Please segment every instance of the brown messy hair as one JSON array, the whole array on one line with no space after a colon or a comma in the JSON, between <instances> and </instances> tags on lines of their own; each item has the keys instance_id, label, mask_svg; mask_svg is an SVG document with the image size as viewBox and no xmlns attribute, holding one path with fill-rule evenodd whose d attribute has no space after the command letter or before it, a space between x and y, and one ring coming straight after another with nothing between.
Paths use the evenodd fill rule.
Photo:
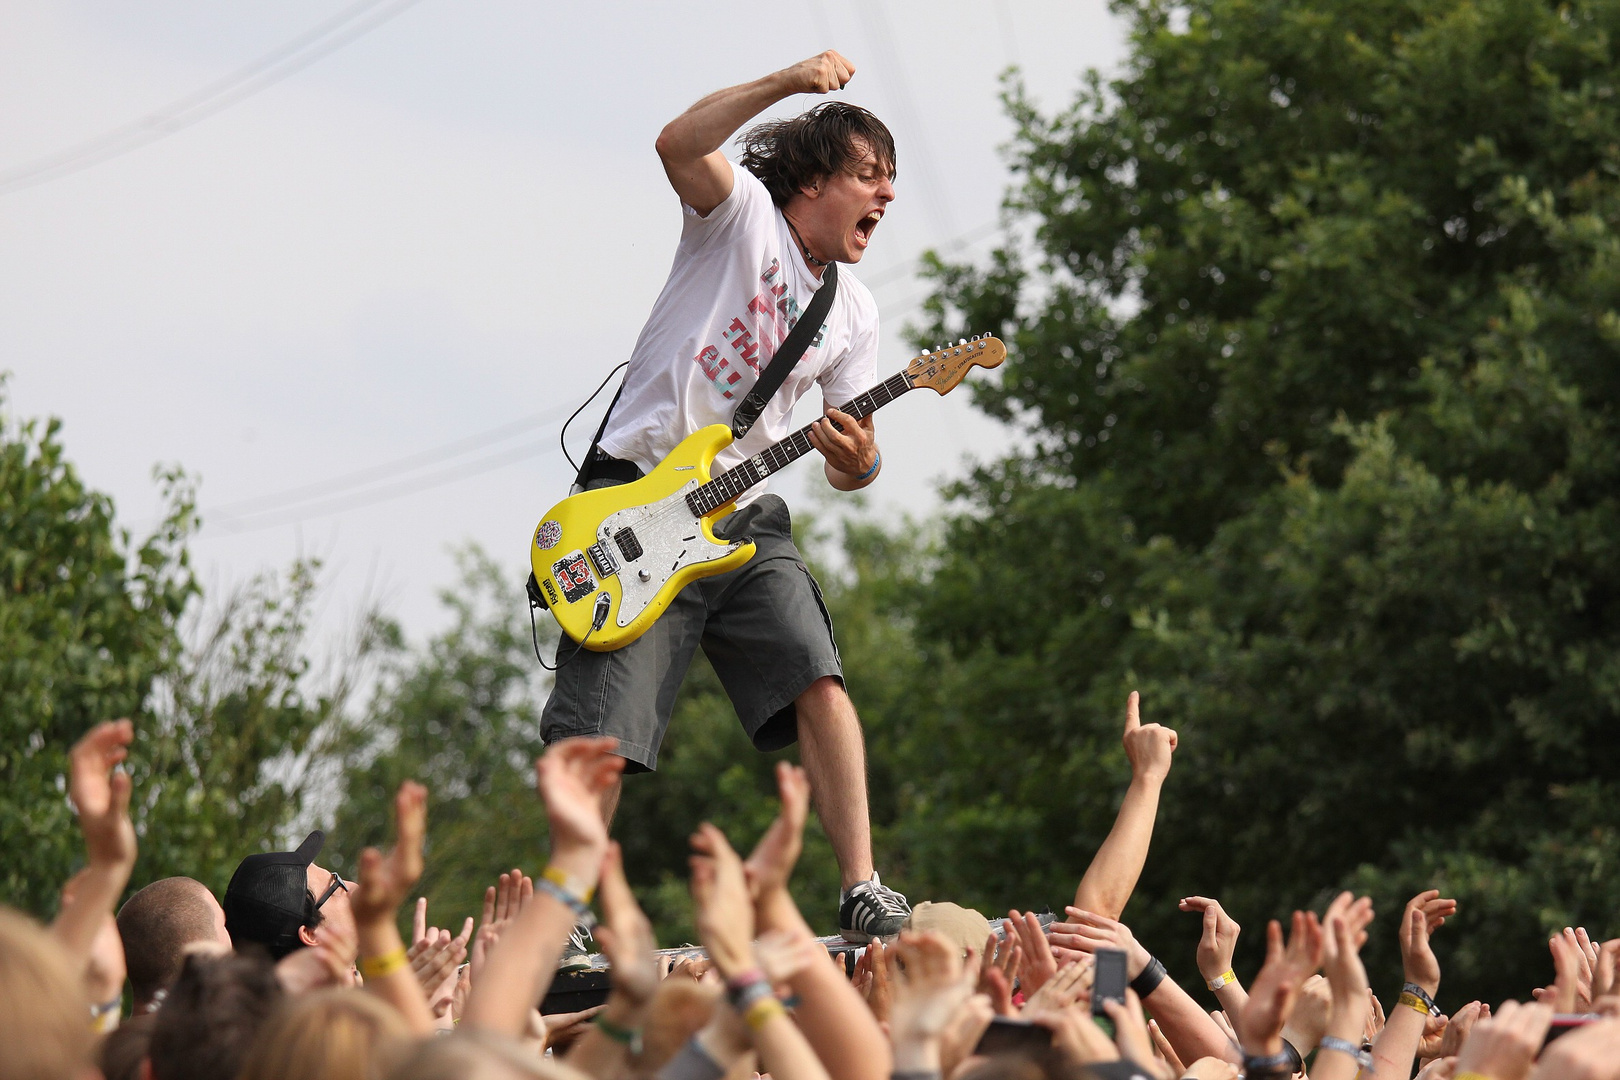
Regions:
<instances>
[{"instance_id":1,"label":"brown messy hair","mask_svg":"<svg viewBox=\"0 0 1620 1080\"><path fill-rule=\"evenodd\" d=\"M855 168L869 148L877 157L879 166L893 178L896 168L896 152L891 132L877 117L859 106L837 101L824 103L796 117L767 121L746 131L738 140L743 150L739 163L763 183L777 206L785 206L801 189L839 172Z\"/></svg>"}]
</instances>

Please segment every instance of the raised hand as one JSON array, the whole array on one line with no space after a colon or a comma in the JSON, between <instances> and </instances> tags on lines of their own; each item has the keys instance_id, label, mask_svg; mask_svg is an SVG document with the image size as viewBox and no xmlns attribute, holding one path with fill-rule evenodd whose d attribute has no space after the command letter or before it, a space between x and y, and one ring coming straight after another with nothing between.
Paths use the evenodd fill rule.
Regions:
<instances>
[{"instance_id":1,"label":"raised hand","mask_svg":"<svg viewBox=\"0 0 1620 1080\"><path fill-rule=\"evenodd\" d=\"M881 939L873 939L861 953L857 960L854 979L874 1017L881 1023L886 1023L890 1020L893 1000L893 989L887 957L888 949Z\"/></svg>"},{"instance_id":2,"label":"raised hand","mask_svg":"<svg viewBox=\"0 0 1620 1080\"><path fill-rule=\"evenodd\" d=\"M1620 1021L1606 1019L1587 1025L1561 1037L1544 1049L1531 1076L1533 1080L1615 1080L1620 1077Z\"/></svg>"},{"instance_id":3,"label":"raised hand","mask_svg":"<svg viewBox=\"0 0 1620 1080\"><path fill-rule=\"evenodd\" d=\"M405 780L396 794L394 808L396 843L385 856L375 848L366 848L359 857L359 881L350 894L350 903L357 925L363 926L393 920L397 909L422 875L428 789L413 781Z\"/></svg>"},{"instance_id":4,"label":"raised hand","mask_svg":"<svg viewBox=\"0 0 1620 1080\"><path fill-rule=\"evenodd\" d=\"M1464 1042L1457 1058L1457 1072L1478 1074L1496 1080L1522 1080L1526 1077L1551 1025L1553 1013L1550 1007L1537 1003L1523 1004L1509 1000L1502 1004L1493 1016L1479 1019Z\"/></svg>"},{"instance_id":5,"label":"raised hand","mask_svg":"<svg viewBox=\"0 0 1620 1080\"><path fill-rule=\"evenodd\" d=\"M1456 900L1441 898L1438 890L1431 889L1420 893L1408 902L1404 911L1400 935L1400 945L1406 981L1422 987L1432 998L1438 991L1441 976L1438 961L1430 946L1430 937L1457 909Z\"/></svg>"},{"instance_id":6,"label":"raised hand","mask_svg":"<svg viewBox=\"0 0 1620 1080\"><path fill-rule=\"evenodd\" d=\"M1456 1057L1472 1030L1479 1020L1490 1017L1491 1012L1490 1007L1479 1001L1473 1001L1462 1007L1445 1023L1435 1055L1426 1055L1438 1058ZM1425 1056L1420 1051L1420 1057Z\"/></svg>"},{"instance_id":7,"label":"raised hand","mask_svg":"<svg viewBox=\"0 0 1620 1080\"><path fill-rule=\"evenodd\" d=\"M1083 1066L1120 1059L1120 1050L1084 1008L1073 1006L1060 1011L1043 1013L1030 1018L1034 1023L1052 1030L1052 1046L1060 1054L1074 1064Z\"/></svg>"},{"instance_id":8,"label":"raised hand","mask_svg":"<svg viewBox=\"0 0 1620 1080\"><path fill-rule=\"evenodd\" d=\"M1322 928L1314 912L1295 911L1286 947L1280 924L1274 919L1267 926L1267 955L1265 964L1252 986L1247 1006L1238 1020L1240 1042L1245 1053L1253 1055L1274 1055L1282 1050L1281 1033L1290 1016L1303 983L1321 967L1324 946Z\"/></svg>"},{"instance_id":9,"label":"raised hand","mask_svg":"<svg viewBox=\"0 0 1620 1080\"><path fill-rule=\"evenodd\" d=\"M696 924L705 947L723 976L729 980L752 969L754 962L752 943L754 920L753 905L744 876L742 863L722 832L711 823L703 823L691 838L691 889L696 909Z\"/></svg>"},{"instance_id":10,"label":"raised hand","mask_svg":"<svg viewBox=\"0 0 1620 1080\"><path fill-rule=\"evenodd\" d=\"M1016 1013L1012 1003L1012 986L1021 958L1021 948L1014 937L1010 936L1003 942L992 932L988 937L981 961L977 991L989 998L997 1015L1012 1016Z\"/></svg>"},{"instance_id":11,"label":"raised hand","mask_svg":"<svg viewBox=\"0 0 1620 1080\"><path fill-rule=\"evenodd\" d=\"M1151 961L1151 954L1138 943L1127 926L1116 920L1071 906L1065 908L1070 921L1052 924L1050 940L1053 953L1061 963L1067 963L1082 954L1094 954L1098 948L1119 949L1127 954L1127 977L1132 979L1141 974Z\"/></svg>"},{"instance_id":12,"label":"raised hand","mask_svg":"<svg viewBox=\"0 0 1620 1080\"><path fill-rule=\"evenodd\" d=\"M938 1069L940 1064L940 1037L956 1012L971 994L971 987L965 978L959 950L936 932L903 932L884 962L893 991L890 1031L895 1050L897 1072Z\"/></svg>"},{"instance_id":13,"label":"raised hand","mask_svg":"<svg viewBox=\"0 0 1620 1080\"><path fill-rule=\"evenodd\" d=\"M1115 1029L1115 1039L1121 1058L1134 1062L1141 1069L1156 1072L1161 1080L1175 1080L1175 1074L1170 1073L1168 1065L1154 1053L1152 1038L1139 999L1134 990L1127 989L1125 1003L1106 999L1104 1008Z\"/></svg>"},{"instance_id":14,"label":"raised hand","mask_svg":"<svg viewBox=\"0 0 1620 1080\"><path fill-rule=\"evenodd\" d=\"M127 719L98 723L76 743L69 753L69 797L76 808L91 865L132 868L136 857L136 835L128 813L131 791L131 777L115 768L126 759L133 739L133 724Z\"/></svg>"},{"instance_id":15,"label":"raised hand","mask_svg":"<svg viewBox=\"0 0 1620 1080\"><path fill-rule=\"evenodd\" d=\"M620 777L626 760L614 754L619 740L610 737L594 738L582 737L562 740L549 747L536 763L537 785L547 811L551 838L551 863L593 887L608 843L608 831L601 812L601 797Z\"/></svg>"},{"instance_id":16,"label":"raised hand","mask_svg":"<svg viewBox=\"0 0 1620 1080\"><path fill-rule=\"evenodd\" d=\"M636 901L623 869L622 851L618 843L610 843L602 867L599 891L604 920L593 935L610 961L613 990L624 997L628 1004L639 1007L649 1004L662 978L652 925Z\"/></svg>"},{"instance_id":17,"label":"raised hand","mask_svg":"<svg viewBox=\"0 0 1620 1080\"><path fill-rule=\"evenodd\" d=\"M1094 978L1094 964L1088 956L1058 969L1058 973L1033 994L1027 997L1023 1012L1027 1018L1044 1011L1057 1011L1079 1002L1089 1002Z\"/></svg>"},{"instance_id":18,"label":"raised hand","mask_svg":"<svg viewBox=\"0 0 1620 1080\"><path fill-rule=\"evenodd\" d=\"M1010 910L1005 925L1009 939L1016 937L1021 951L1021 962L1017 972L1018 983L1026 996L1037 991L1058 972L1058 962L1035 913Z\"/></svg>"},{"instance_id":19,"label":"raised hand","mask_svg":"<svg viewBox=\"0 0 1620 1080\"><path fill-rule=\"evenodd\" d=\"M845 87L853 76L855 68L852 63L836 51L829 50L800 62L778 73L784 81L787 93L825 94Z\"/></svg>"},{"instance_id":20,"label":"raised hand","mask_svg":"<svg viewBox=\"0 0 1620 1080\"><path fill-rule=\"evenodd\" d=\"M1563 932L1549 939L1549 948L1553 957L1556 976L1551 1002L1558 1013L1573 1013L1584 1010L1590 1006L1592 995L1593 969L1592 958L1583 947L1586 935L1583 928L1579 933L1567 927Z\"/></svg>"},{"instance_id":21,"label":"raised hand","mask_svg":"<svg viewBox=\"0 0 1620 1080\"><path fill-rule=\"evenodd\" d=\"M1216 899L1192 895L1181 900L1178 906L1181 911L1201 913L1203 926L1196 954L1197 967L1206 982L1211 982L1232 971L1235 949L1241 930L1240 925L1227 914Z\"/></svg>"},{"instance_id":22,"label":"raised hand","mask_svg":"<svg viewBox=\"0 0 1620 1080\"><path fill-rule=\"evenodd\" d=\"M1591 994L1594 1000L1614 994L1617 988L1616 970L1618 957L1620 957L1620 938L1604 942L1600 947L1594 966Z\"/></svg>"},{"instance_id":23,"label":"raised hand","mask_svg":"<svg viewBox=\"0 0 1620 1080\"><path fill-rule=\"evenodd\" d=\"M1140 720L1139 693L1133 690L1128 696L1126 721L1122 740L1126 754L1132 768L1133 779L1161 783L1170 772L1172 755L1178 744L1178 735L1174 730L1155 723L1143 725Z\"/></svg>"},{"instance_id":24,"label":"raised hand","mask_svg":"<svg viewBox=\"0 0 1620 1080\"><path fill-rule=\"evenodd\" d=\"M802 839L810 802L810 786L805 770L785 762L778 762L776 773L782 810L755 846L745 865L746 879L756 905L768 898L769 894L786 890L792 872L802 850Z\"/></svg>"}]
</instances>

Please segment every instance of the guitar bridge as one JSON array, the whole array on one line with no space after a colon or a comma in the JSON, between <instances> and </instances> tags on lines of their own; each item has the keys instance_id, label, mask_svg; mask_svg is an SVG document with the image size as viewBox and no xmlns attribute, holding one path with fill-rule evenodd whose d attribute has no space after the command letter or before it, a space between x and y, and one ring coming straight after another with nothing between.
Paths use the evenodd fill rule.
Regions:
<instances>
[{"instance_id":1,"label":"guitar bridge","mask_svg":"<svg viewBox=\"0 0 1620 1080\"><path fill-rule=\"evenodd\" d=\"M599 543L588 547L588 554L600 577L605 578L618 574L619 565L603 544Z\"/></svg>"}]
</instances>

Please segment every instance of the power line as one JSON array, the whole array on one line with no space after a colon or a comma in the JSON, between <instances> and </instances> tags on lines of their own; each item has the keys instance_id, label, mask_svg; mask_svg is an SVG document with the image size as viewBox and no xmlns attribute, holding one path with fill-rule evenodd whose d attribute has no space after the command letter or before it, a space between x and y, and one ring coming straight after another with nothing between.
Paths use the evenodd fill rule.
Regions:
<instances>
[{"instance_id":1,"label":"power line","mask_svg":"<svg viewBox=\"0 0 1620 1080\"><path fill-rule=\"evenodd\" d=\"M373 466L280 491L233 501L213 507L211 512L230 517L252 517L380 481L480 449L560 418L571 410L568 405L557 409L524 417L482 432Z\"/></svg>"},{"instance_id":2,"label":"power line","mask_svg":"<svg viewBox=\"0 0 1620 1080\"><path fill-rule=\"evenodd\" d=\"M549 439L543 442L500 452L471 462L369 491L328 500L310 507L293 509L289 511L262 511L258 514L243 515L248 519L269 516L270 520L242 520L221 522L216 527L229 534L244 534L282 526L396 499L468 478L531 458L542 456L559 450L559 444Z\"/></svg>"},{"instance_id":3,"label":"power line","mask_svg":"<svg viewBox=\"0 0 1620 1080\"><path fill-rule=\"evenodd\" d=\"M363 0L233 73L144 116L94 138L23 165L0 172L0 194L6 194L52 181L154 143L271 87L397 17L421 0Z\"/></svg>"}]
</instances>

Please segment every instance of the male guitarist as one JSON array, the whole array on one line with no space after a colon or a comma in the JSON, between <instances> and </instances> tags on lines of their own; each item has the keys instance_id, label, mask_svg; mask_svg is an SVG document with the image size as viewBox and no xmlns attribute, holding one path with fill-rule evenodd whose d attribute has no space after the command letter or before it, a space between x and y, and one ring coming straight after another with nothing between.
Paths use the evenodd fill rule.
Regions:
<instances>
[{"instance_id":1,"label":"male guitarist","mask_svg":"<svg viewBox=\"0 0 1620 1080\"><path fill-rule=\"evenodd\" d=\"M705 425L726 424L822 286L834 289L826 319L748 434L718 456L715 471L734 465L787 436L794 403L817 382L826 408L809 435L832 487L851 492L869 486L882 467L872 419L856 420L836 409L874 384L879 320L871 293L849 274L826 273L833 263L858 263L894 194L895 150L889 129L862 108L830 101L792 119L762 123L742 136L741 167L728 160L721 148L743 123L795 93L825 94L844 88L856 69L845 57L830 51L758 80L710 94L665 127L655 146L683 208L683 228L672 270L632 353L624 387L585 473L587 488L629 482L654 468L682 439ZM543 715L543 739L616 735L628 773L653 770L677 691L700 643L755 747L769 753L798 741L818 812L841 867L840 930L858 943L897 932L909 911L905 898L881 884L872 861L862 726L844 686L830 620L817 587L791 538L788 508L778 495L744 495L715 531L724 538L753 537L758 552L744 566L688 585L646 634L615 652L568 649ZM603 799L603 816L611 821L620 794L617 785Z\"/></svg>"}]
</instances>

